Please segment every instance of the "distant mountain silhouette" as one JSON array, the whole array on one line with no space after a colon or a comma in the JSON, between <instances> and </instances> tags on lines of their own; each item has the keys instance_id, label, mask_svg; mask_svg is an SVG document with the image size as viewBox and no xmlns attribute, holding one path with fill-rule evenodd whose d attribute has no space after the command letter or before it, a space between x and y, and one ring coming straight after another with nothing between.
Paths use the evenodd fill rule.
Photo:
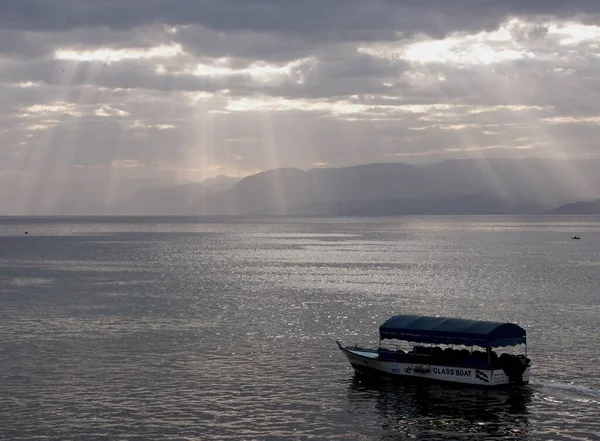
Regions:
<instances>
[{"instance_id":1,"label":"distant mountain silhouette","mask_svg":"<svg viewBox=\"0 0 600 441\"><path fill-rule=\"evenodd\" d=\"M443 213L539 213L582 196L600 193L600 180L596 171L600 165L600 161L560 161L537 159L520 160L454 160L431 164L415 165L400 163L370 164L340 168L322 168L305 171L297 169L279 169L263 172L243 179L229 190L200 200L197 209L199 214L265 214L288 215L385 215Z\"/></svg>"},{"instance_id":2,"label":"distant mountain silhouette","mask_svg":"<svg viewBox=\"0 0 600 441\"><path fill-rule=\"evenodd\" d=\"M563 205L553 209L547 211L547 213L552 214L600 214L600 199L588 202L584 202L580 201Z\"/></svg>"},{"instance_id":3,"label":"distant mountain silhouette","mask_svg":"<svg viewBox=\"0 0 600 441\"><path fill-rule=\"evenodd\" d=\"M100 182L93 180L72 183L54 195L49 193L43 185L37 184L26 191L8 185L0 189L0 210L16 206L21 214L74 214L167 215L344 215L461 214L499 214L557 213L563 210L569 213L595 213L593 206L560 207L577 200L594 200L600 195L600 160L500 159L464 159L425 164L386 163L334 168L319 168L306 171L290 168L268 170L242 179L221 176L198 183L151 181ZM28 198L27 205L15 206L15 193ZM122 196L117 203L115 196Z\"/></svg>"},{"instance_id":4,"label":"distant mountain silhouette","mask_svg":"<svg viewBox=\"0 0 600 441\"><path fill-rule=\"evenodd\" d=\"M207 179L201 182L201 183L207 190L212 191L221 191L228 190L241 180L241 178L234 177L230 177L225 175L219 175L215 177Z\"/></svg>"}]
</instances>

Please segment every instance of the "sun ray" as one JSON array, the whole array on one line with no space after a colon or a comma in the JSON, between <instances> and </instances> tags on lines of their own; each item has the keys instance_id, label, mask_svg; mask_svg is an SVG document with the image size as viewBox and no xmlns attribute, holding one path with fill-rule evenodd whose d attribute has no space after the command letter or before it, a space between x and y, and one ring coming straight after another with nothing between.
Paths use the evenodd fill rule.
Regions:
<instances>
[{"instance_id":1,"label":"sun ray","mask_svg":"<svg viewBox=\"0 0 600 441\"><path fill-rule=\"evenodd\" d=\"M577 18L515 17L504 20L495 29L483 26L480 31L455 29L436 39L426 33L398 34L396 40L363 38L306 47L301 45L285 53L286 43L269 46L278 49L272 53L256 46L252 33L243 33L249 41L189 25L151 26L134 31L98 32L101 39L89 38L74 41L67 31L35 55L40 72L25 72L26 60L3 55L0 62L21 75L10 80L11 87L30 92L38 90L38 102L26 101L8 117L17 124L9 129L15 155L7 157L8 168L25 171L41 181L61 185L26 184L24 191L30 210L41 201L56 205L82 172L107 177L99 188L107 205L120 196L120 184L128 175L172 176L174 180L200 180L222 172L239 173L295 165L302 169L314 164L346 165L399 159L415 162L449 158L472 158L525 157L530 154L556 158L598 154L582 150L589 142L572 130L575 125L592 134L599 118L592 105L567 99L563 105L557 97L594 89L599 45L600 27ZM500 181L491 160L485 169L498 194L509 194L510 183ZM573 165L571 181L586 194L592 187L583 176L577 176ZM285 206L284 196L278 195L278 210ZM141 136L147 138L148 149L142 148ZM566 145L569 138L581 145ZM274 190L282 189L282 182L274 184ZM263 34L257 42L269 40Z\"/></svg>"}]
</instances>

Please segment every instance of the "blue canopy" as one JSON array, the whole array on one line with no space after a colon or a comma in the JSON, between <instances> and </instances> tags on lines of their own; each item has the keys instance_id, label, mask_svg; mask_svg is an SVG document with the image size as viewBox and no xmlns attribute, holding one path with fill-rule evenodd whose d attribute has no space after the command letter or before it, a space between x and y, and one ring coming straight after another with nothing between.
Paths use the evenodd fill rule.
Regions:
<instances>
[{"instance_id":1,"label":"blue canopy","mask_svg":"<svg viewBox=\"0 0 600 441\"><path fill-rule=\"evenodd\" d=\"M446 344L457 344L469 346L493 347L512 346L526 343L526 331L518 325L510 323L470 320L457 318L421 316L414 315L399 315L390 318L379 327L380 339L395 339L423 343Z\"/></svg>"}]
</instances>

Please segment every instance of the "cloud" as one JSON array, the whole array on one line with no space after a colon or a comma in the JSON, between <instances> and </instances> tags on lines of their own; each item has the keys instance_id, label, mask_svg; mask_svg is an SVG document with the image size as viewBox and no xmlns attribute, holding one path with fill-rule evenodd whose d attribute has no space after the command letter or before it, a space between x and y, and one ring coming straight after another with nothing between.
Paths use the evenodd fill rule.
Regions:
<instances>
[{"instance_id":1,"label":"cloud","mask_svg":"<svg viewBox=\"0 0 600 441\"><path fill-rule=\"evenodd\" d=\"M113 167L131 167L135 168L140 166L139 162L136 160L131 160L124 159L120 160L113 160L110 165Z\"/></svg>"},{"instance_id":2,"label":"cloud","mask_svg":"<svg viewBox=\"0 0 600 441\"><path fill-rule=\"evenodd\" d=\"M55 59L60 60L87 61L100 61L105 63L118 62L124 60L136 60L161 59L174 57L182 53L181 45L173 44L175 45L162 45L146 48L104 48L92 50L84 50L60 49L56 50L54 55Z\"/></svg>"},{"instance_id":3,"label":"cloud","mask_svg":"<svg viewBox=\"0 0 600 441\"><path fill-rule=\"evenodd\" d=\"M137 0L82 2L74 0L5 0L0 8L0 181L52 180L72 167L110 176L179 177L194 181L222 173L240 175L274 167L339 166L382 161L430 161L459 157L549 156L556 157L597 157L598 122L600 95L600 3L596 1L502 1L461 0L445 2L335 0L291 2L259 0L204 1L192 0Z\"/></svg>"},{"instance_id":4,"label":"cloud","mask_svg":"<svg viewBox=\"0 0 600 441\"><path fill-rule=\"evenodd\" d=\"M325 3L317 0L290 3L268 0L178 0L174 1L154 0L124 0L117 2L81 2L77 0L55 0L51 2L40 0L4 0L0 26L11 29L22 29L40 31L61 31L78 28L107 27L121 31L154 23L162 23L171 26L198 25L221 32L242 31L254 31L281 32L300 35L339 35L341 39L353 33L364 38L367 33L381 38L382 33L372 29L400 29L406 32L421 32L425 29L436 30L438 34L458 29L471 31L494 27L510 16L554 16L560 18L600 13L600 6L593 0L574 0L567 3L556 0L534 0L526 2L515 0L507 0L501 3L477 0L458 0L450 3L444 1L423 3L415 1L397 2L386 0L376 0L366 3L359 0L332 0Z\"/></svg>"}]
</instances>

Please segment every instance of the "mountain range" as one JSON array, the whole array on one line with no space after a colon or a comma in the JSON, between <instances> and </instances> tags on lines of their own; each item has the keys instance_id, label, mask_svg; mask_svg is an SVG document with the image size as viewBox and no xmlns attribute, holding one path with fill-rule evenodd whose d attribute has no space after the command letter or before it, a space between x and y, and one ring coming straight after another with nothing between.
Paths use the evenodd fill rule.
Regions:
<instances>
[{"instance_id":1,"label":"mountain range","mask_svg":"<svg viewBox=\"0 0 600 441\"><path fill-rule=\"evenodd\" d=\"M58 207L43 207L43 214L192 215L356 215L362 216L416 214L471 214L586 213L600 213L598 201L561 206L583 200L594 201L600 197L600 160L560 160L531 158L533 159L475 159L453 160L425 164L383 163L334 168L316 168L308 171L292 168L273 169L240 179L223 176L197 183L160 184L140 186L134 191L122 191L122 197L117 202L105 203L93 193L94 186L89 183L70 187L70 198Z\"/></svg>"},{"instance_id":2,"label":"mountain range","mask_svg":"<svg viewBox=\"0 0 600 441\"><path fill-rule=\"evenodd\" d=\"M600 214L600 199L595 200L587 202L580 201L563 205L561 206L547 211L548 214Z\"/></svg>"},{"instance_id":3,"label":"mountain range","mask_svg":"<svg viewBox=\"0 0 600 441\"><path fill-rule=\"evenodd\" d=\"M541 213L576 200L597 198L600 194L600 161L563 161L544 159L475 159L469 160L450 160L432 164L380 163L338 168L317 168L307 171L291 168L274 169L243 178L237 182L230 180L218 189L208 187L206 183L192 184L143 190L118 206L118 213L131 214L268 215L362 215L441 214L466 214Z\"/></svg>"}]
</instances>

